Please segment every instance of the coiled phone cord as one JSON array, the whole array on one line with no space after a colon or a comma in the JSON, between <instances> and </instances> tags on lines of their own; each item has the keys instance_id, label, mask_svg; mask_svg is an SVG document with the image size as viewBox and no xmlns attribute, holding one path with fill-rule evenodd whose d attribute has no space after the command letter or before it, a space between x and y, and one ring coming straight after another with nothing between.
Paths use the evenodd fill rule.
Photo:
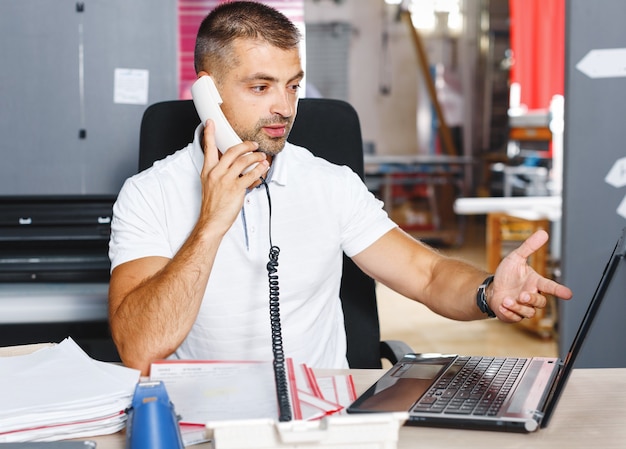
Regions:
<instances>
[{"instance_id":1,"label":"coiled phone cord","mask_svg":"<svg viewBox=\"0 0 626 449\"><path fill-rule=\"evenodd\" d=\"M280 249L272 244L271 221L271 198L268 185L265 180L261 177L261 183L265 187L267 195L269 208L269 239L270 247L267 268L269 284L269 303L272 349L274 358L273 363L279 411L279 421L283 422L292 420L292 415L289 395L289 391L282 335L282 330L280 318L279 301L278 258Z\"/></svg>"}]
</instances>

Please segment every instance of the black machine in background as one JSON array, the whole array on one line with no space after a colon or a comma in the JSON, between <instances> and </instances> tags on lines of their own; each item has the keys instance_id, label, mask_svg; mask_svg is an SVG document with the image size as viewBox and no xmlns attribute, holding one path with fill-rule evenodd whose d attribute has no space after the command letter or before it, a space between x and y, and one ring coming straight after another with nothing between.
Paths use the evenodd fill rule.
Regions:
<instances>
[{"instance_id":1,"label":"black machine in background","mask_svg":"<svg viewBox=\"0 0 626 449\"><path fill-rule=\"evenodd\" d=\"M108 282L110 266L108 255L108 246L114 197L85 195L81 196L18 196L0 197L0 282Z\"/></svg>"},{"instance_id":2,"label":"black machine in background","mask_svg":"<svg viewBox=\"0 0 626 449\"><path fill-rule=\"evenodd\" d=\"M22 318L18 323L5 312L0 318L0 345L5 346L49 342L59 342L70 335L90 356L101 360L118 361L119 357L111 339L106 316L106 291L110 275L110 262L108 256L108 246L114 196L104 195L39 195L35 196L0 196L0 291L4 306L19 307ZM83 296L101 296L88 306L102 309L96 318L91 311L84 320L73 317L61 321L57 316L46 317L46 312L51 306L50 301L62 301L82 307ZM39 298L35 302L39 307L33 305L33 298Z\"/></svg>"}]
</instances>

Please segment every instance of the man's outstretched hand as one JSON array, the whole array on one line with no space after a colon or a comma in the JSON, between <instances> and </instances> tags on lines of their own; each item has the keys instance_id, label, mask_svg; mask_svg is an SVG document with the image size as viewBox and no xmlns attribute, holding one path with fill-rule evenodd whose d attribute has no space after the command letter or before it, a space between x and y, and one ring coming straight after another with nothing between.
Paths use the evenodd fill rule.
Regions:
<instances>
[{"instance_id":1,"label":"man's outstretched hand","mask_svg":"<svg viewBox=\"0 0 626 449\"><path fill-rule=\"evenodd\" d=\"M525 318L534 318L537 309L544 308L547 303L546 295L551 295L563 299L570 299L573 294L570 289L552 280L539 275L527 262L529 257L545 244L548 240L548 234L543 229L534 233L517 248L505 257L498 266L496 270L491 292L487 296L488 303L499 319L506 322L518 322Z\"/></svg>"}]
</instances>

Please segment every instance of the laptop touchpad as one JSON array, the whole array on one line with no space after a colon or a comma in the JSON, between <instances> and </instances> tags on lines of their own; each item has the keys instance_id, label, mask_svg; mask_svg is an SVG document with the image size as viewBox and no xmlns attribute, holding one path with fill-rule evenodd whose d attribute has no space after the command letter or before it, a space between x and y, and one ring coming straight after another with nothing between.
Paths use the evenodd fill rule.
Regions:
<instances>
[{"instance_id":1,"label":"laptop touchpad","mask_svg":"<svg viewBox=\"0 0 626 449\"><path fill-rule=\"evenodd\" d=\"M364 399L357 405L357 409L373 411L408 411L413 405L429 388L442 371L449 364L450 359L437 359L439 360L427 361L423 360L404 363L399 363L388 371L376 384L372 395Z\"/></svg>"}]
</instances>

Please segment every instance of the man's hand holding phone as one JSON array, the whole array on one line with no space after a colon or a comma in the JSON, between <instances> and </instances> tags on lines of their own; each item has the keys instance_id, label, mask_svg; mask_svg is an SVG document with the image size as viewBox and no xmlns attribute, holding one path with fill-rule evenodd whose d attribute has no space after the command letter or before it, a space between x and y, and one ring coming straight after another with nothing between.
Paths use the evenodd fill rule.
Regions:
<instances>
[{"instance_id":1,"label":"man's hand holding phone","mask_svg":"<svg viewBox=\"0 0 626 449\"><path fill-rule=\"evenodd\" d=\"M237 144L221 154L217 148L215 141L215 123L210 119L205 122L203 141L204 163L201 175L202 189L203 188L201 217L211 217L212 223L216 219L223 224L223 232L229 229L243 205L246 189L255 185L270 167L265 154L257 151L259 145L255 142L248 141ZM254 164L254 169L245 170Z\"/></svg>"},{"instance_id":2,"label":"man's hand holding phone","mask_svg":"<svg viewBox=\"0 0 626 449\"><path fill-rule=\"evenodd\" d=\"M201 176L203 187L202 217L221 217L224 227L224 233L231 226L242 207L246 189L258 185L259 179L270 168L265 154L257 152L258 144L254 142L242 142L227 120L221 108L222 99L211 77L204 74L196 80L191 88L194 105L204 126L203 147L205 158Z\"/></svg>"}]
</instances>

